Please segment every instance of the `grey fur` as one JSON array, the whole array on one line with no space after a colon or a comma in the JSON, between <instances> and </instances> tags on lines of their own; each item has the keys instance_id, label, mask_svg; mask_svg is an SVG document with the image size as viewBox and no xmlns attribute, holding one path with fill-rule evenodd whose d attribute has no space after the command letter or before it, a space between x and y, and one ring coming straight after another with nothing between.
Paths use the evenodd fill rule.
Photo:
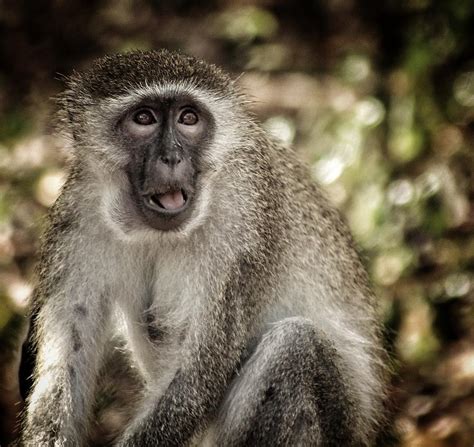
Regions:
<instances>
[{"instance_id":1,"label":"grey fur","mask_svg":"<svg viewBox=\"0 0 474 447\"><path fill-rule=\"evenodd\" d=\"M131 360L143 377L145 389L141 408L118 442L119 446L238 445L372 445L381 413L384 387L383 356L373 294L349 233L337 211L331 207L293 151L271 140L247 109L247 101L229 77L216 67L188 57L161 50L110 56L96 61L86 73L73 75L61 100L63 127L70 136L74 154L67 182L51 213L51 224L44 240L34 305L38 362L33 393L29 399L22 438L24 445L80 446L85 442L97 378L109 339L119 333L127 342ZM130 153L116 147L113 124L124 110L144 98L172 98L183 94L206 106L215 124L202 150L194 207L189 217L178 229L167 231L153 230L131 213L130 186L124 171L130 163Z\"/></svg>"}]
</instances>

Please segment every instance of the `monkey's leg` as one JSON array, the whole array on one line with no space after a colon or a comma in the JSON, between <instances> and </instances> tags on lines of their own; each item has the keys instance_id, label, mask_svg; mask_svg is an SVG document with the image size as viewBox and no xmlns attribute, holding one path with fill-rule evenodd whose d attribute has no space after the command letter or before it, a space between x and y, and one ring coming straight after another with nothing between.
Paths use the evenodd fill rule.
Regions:
<instances>
[{"instance_id":1,"label":"monkey's leg","mask_svg":"<svg viewBox=\"0 0 474 447\"><path fill-rule=\"evenodd\" d=\"M240 372L222 408L217 425L217 445L234 446L332 446L336 447L360 445L351 436L351 414L354 408L347 396L344 380L338 366L340 360L336 351L315 329L309 320L295 317L282 320L272 326L262 338L254 351Z\"/></svg>"}]
</instances>

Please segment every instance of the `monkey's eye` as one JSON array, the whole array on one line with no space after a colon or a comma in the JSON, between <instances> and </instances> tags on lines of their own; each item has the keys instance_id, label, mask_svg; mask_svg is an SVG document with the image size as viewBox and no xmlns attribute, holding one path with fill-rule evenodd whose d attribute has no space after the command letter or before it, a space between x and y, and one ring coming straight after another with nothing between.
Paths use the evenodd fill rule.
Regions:
<instances>
[{"instance_id":1,"label":"monkey's eye","mask_svg":"<svg viewBox=\"0 0 474 447\"><path fill-rule=\"evenodd\" d=\"M193 111L189 109L185 109L187 110L182 111L178 119L178 123L190 126L197 124L199 120L197 114Z\"/></svg>"},{"instance_id":2,"label":"monkey's eye","mask_svg":"<svg viewBox=\"0 0 474 447\"><path fill-rule=\"evenodd\" d=\"M146 126L153 124L157 122L155 117L153 113L149 110L145 109L142 109L135 113L133 117L133 121L137 124L141 125Z\"/></svg>"}]
</instances>

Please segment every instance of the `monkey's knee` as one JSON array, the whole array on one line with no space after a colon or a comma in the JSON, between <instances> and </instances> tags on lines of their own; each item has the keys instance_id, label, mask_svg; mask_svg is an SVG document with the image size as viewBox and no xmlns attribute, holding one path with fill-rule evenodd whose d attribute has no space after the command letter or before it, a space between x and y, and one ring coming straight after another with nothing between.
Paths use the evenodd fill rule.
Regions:
<instances>
[{"instance_id":1,"label":"monkey's knee","mask_svg":"<svg viewBox=\"0 0 474 447\"><path fill-rule=\"evenodd\" d=\"M233 385L220 414L218 445L239 446L304 446L308 445L343 446L357 445L351 440L350 417L352 406L345 390L345 384L338 366L338 353L315 329L309 320L301 318L288 318L274 324L263 336L253 353L244 365Z\"/></svg>"}]
</instances>

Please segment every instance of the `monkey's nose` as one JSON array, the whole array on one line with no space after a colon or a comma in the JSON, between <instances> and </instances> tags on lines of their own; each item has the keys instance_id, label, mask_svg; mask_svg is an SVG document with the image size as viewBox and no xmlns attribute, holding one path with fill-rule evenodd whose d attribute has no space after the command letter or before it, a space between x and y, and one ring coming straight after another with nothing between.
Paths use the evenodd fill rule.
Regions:
<instances>
[{"instance_id":1,"label":"monkey's nose","mask_svg":"<svg viewBox=\"0 0 474 447\"><path fill-rule=\"evenodd\" d=\"M167 165L171 167L178 165L182 161L182 157L176 152L171 152L173 153L168 153L160 155L159 160L166 165Z\"/></svg>"}]
</instances>

